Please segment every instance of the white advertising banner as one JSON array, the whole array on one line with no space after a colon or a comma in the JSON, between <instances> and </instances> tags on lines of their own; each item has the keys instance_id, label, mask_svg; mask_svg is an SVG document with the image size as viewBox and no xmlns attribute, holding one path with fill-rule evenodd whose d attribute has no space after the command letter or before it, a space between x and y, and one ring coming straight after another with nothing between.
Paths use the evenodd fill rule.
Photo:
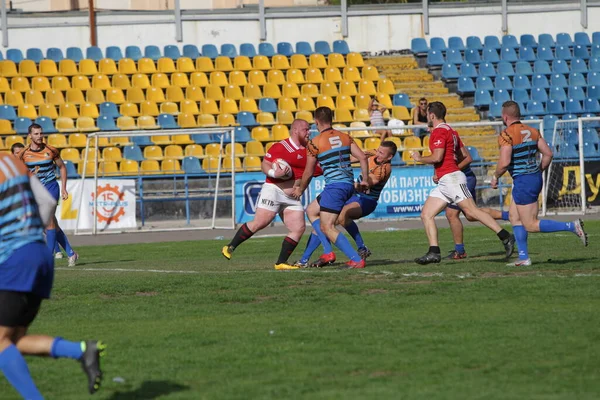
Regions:
<instances>
[{"instance_id":1,"label":"white advertising banner","mask_svg":"<svg viewBox=\"0 0 600 400\"><path fill-rule=\"evenodd\" d=\"M81 188L84 180L68 180L67 185L69 196L66 201L61 201L57 208L56 215L59 225L64 230L74 230L79 216L78 230L91 230L96 217L98 231L113 229L136 228L136 199L135 195L136 185L136 180L118 180L98 179L98 191L97 212L94 212L94 179L86 179L82 193ZM83 202L80 196L83 192Z\"/></svg>"}]
</instances>

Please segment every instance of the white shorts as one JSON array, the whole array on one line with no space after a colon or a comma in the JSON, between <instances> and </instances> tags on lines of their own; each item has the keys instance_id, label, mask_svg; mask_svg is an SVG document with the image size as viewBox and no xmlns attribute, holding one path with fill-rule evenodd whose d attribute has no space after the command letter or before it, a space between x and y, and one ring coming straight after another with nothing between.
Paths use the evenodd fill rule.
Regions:
<instances>
[{"instance_id":1,"label":"white shorts","mask_svg":"<svg viewBox=\"0 0 600 400\"><path fill-rule=\"evenodd\" d=\"M465 174L461 171L457 171L452 173L444 175L439 181L438 186L433 189L429 194L429 196L441 199L449 203L453 203L457 204L464 200L472 197L472 196L467 186L467 180Z\"/></svg>"},{"instance_id":2,"label":"white shorts","mask_svg":"<svg viewBox=\"0 0 600 400\"><path fill-rule=\"evenodd\" d=\"M273 212L278 213L286 209L297 211L304 211L301 201L290 197L285 194L283 190L276 185L269 183L264 183L257 201L257 208L261 208Z\"/></svg>"}]
</instances>

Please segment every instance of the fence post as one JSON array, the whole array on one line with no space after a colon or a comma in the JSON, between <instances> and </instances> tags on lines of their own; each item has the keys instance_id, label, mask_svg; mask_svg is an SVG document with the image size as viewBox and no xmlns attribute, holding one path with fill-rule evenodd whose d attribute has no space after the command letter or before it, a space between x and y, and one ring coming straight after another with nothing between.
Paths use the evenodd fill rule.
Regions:
<instances>
[{"instance_id":1,"label":"fence post","mask_svg":"<svg viewBox=\"0 0 600 400\"><path fill-rule=\"evenodd\" d=\"M8 37L7 13L7 6L6 4L7 0L2 0L1 9L1 21L2 39L2 43L3 47L7 48L9 44Z\"/></svg>"},{"instance_id":2,"label":"fence post","mask_svg":"<svg viewBox=\"0 0 600 400\"><path fill-rule=\"evenodd\" d=\"M181 11L181 7L180 0L175 0L174 6L175 22L175 27L176 31L175 40L178 42L182 42L183 39L182 34L182 26Z\"/></svg>"}]
</instances>

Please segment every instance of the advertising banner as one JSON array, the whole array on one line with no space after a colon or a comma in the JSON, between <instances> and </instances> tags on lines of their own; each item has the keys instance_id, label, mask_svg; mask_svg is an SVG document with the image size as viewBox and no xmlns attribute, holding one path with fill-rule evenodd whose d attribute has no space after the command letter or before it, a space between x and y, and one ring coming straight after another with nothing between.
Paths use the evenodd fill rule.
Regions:
<instances>
[{"instance_id":1,"label":"advertising banner","mask_svg":"<svg viewBox=\"0 0 600 400\"><path fill-rule=\"evenodd\" d=\"M551 168L551 176L548 180L548 207L557 206L556 202L563 204L567 203L576 204L580 204L581 188L581 171L579 162L571 162L555 161ZM598 195L600 188L600 161L586 161L584 164L584 174L586 189L586 200L588 206L596 206L600 205L600 199Z\"/></svg>"}]
</instances>

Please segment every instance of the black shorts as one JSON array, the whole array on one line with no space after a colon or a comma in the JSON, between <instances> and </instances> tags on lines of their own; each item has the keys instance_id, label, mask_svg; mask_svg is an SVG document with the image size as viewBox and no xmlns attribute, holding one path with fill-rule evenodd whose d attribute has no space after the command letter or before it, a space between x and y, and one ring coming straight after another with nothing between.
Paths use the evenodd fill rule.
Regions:
<instances>
[{"instance_id":1,"label":"black shorts","mask_svg":"<svg viewBox=\"0 0 600 400\"><path fill-rule=\"evenodd\" d=\"M27 327L33 322L39 311L42 299L41 297L33 293L9 291L0 290L0 326L7 327Z\"/></svg>"}]
</instances>

